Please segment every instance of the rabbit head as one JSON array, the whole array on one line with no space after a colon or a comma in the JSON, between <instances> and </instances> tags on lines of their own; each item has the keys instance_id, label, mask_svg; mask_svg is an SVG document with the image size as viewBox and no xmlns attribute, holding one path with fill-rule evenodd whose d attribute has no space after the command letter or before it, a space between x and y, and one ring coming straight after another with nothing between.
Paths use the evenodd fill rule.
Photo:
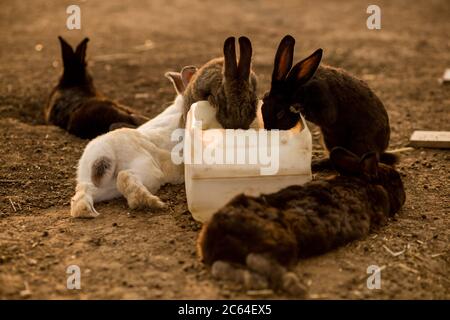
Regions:
<instances>
[{"instance_id":1,"label":"rabbit head","mask_svg":"<svg viewBox=\"0 0 450 320\"><path fill-rule=\"evenodd\" d=\"M87 43L90 39L86 38L80 42L74 51L70 45L60 36L58 38L60 42L62 55L63 63L64 70L59 82L59 88L78 87L78 86L91 87L93 86L93 82L92 78L87 69L86 58Z\"/></svg>"},{"instance_id":2,"label":"rabbit head","mask_svg":"<svg viewBox=\"0 0 450 320\"><path fill-rule=\"evenodd\" d=\"M292 68L295 40L292 36L288 35L281 40L275 58L270 91L264 95L262 109L261 108L265 129L276 129L286 130L295 126L300 119L301 106L295 100L297 91L313 77L320 63L322 56L322 49L318 49L311 55L298 63Z\"/></svg>"},{"instance_id":3,"label":"rabbit head","mask_svg":"<svg viewBox=\"0 0 450 320\"><path fill-rule=\"evenodd\" d=\"M379 162L376 152L369 152L360 157L344 148L340 147L334 147L330 154L330 159L334 167L340 174L348 176L355 176L364 180L371 184L381 186L387 193L389 200L391 216L401 208L405 201L406 197L402 180L400 174L392 167Z\"/></svg>"},{"instance_id":4,"label":"rabbit head","mask_svg":"<svg viewBox=\"0 0 450 320\"><path fill-rule=\"evenodd\" d=\"M215 94L209 96L208 101L218 110L217 115L217 119L225 128L236 129L240 128L247 129L256 116L257 98L256 90L257 84L256 76L251 69L252 47L250 40L246 37L239 37L240 55L239 63L237 61L236 56L235 41L235 37L228 37L224 43L223 77L222 84Z\"/></svg>"}]
</instances>

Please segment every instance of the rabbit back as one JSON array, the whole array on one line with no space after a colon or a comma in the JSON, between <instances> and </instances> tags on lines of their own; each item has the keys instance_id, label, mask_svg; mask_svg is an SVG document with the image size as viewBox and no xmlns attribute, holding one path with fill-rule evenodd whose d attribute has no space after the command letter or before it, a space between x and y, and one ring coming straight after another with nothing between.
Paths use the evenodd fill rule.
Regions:
<instances>
[{"instance_id":1,"label":"rabbit back","mask_svg":"<svg viewBox=\"0 0 450 320\"><path fill-rule=\"evenodd\" d=\"M91 98L80 102L73 110L69 117L66 129L70 133L75 135L81 138L90 139L110 131L111 124L122 123L136 127L145 122L147 118L135 115L127 108L118 106L115 102L106 99L98 98Z\"/></svg>"},{"instance_id":2,"label":"rabbit back","mask_svg":"<svg viewBox=\"0 0 450 320\"><path fill-rule=\"evenodd\" d=\"M299 256L304 257L323 253L354 240L367 235L373 227L381 224L389 215L389 201L386 191L364 183L357 179L338 177L331 181L315 181L301 189L296 186L285 189L278 193L266 197L267 203L281 210L285 223L289 226L297 241Z\"/></svg>"},{"instance_id":3,"label":"rabbit back","mask_svg":"<svg viewBox=\"0 0 450 320\"><path fill-rule=\"evenodd\" d=\"M342 146L360 156L370 151L375 151L379 154L383 153L388 146L390 137L389 117L383 104L365 82L351 75L344 70L327 66L320 66L311 80L298 89L295 99L299 102L306 119L320 126L326 147L330 150L337 146Z\"/></svg>"},{"instance_id":4,"label":"rabbit back","mask_svg":"<svg viewBox=\"0 0 450 320\"><path fill-rule=\"evenodd\" d=\"M245 264L245 257L251 253L267 253L283 265L293 264L298 258L323 253L344 244L367 235L372 228L384 222L389 215L389 200L386 190L379 186L368 185L357 178L345 177L337 177L331 180L314 181L301 186L290 186L275 193L256 197L240 195L216 213L204 227L199 238L198 246L200 255L206 264L219 260L226 260Z\"/></svg>"},{"instance_id":5,"label":"rabbit back","mask_svg":"<svg viewBox=\"0 0 450 320\"><path fill-rule=\"evenodd\" d=\"M57 86L52 92L48 100L47 105L45 109L45 119L47 123L51 123L64 129L66 129L70 120L71 115L83 105L87 99L90 99L96 95L94 92L86 92L86 91L76 87L65 89L60 89L59 90Z\"/></svg>"},{"instance_id":6,"label":"rabbit back","mask_svg":"<svg viewBox=\"0 0 450 320\"><path fill-rule=\"evenodd\" d=\"M81 138L86 138L90 139L109 131L111 126L120 127L121 125L135 127L140 125L149 119L133 113L131 110L101 96L95 88L93 79L88 70L86 58L87 44L90 39L86 38L74 49L61 37L58 37L60 42L63 64L63 72L56 87L51 92L46 106L44 110L46 122L56 125Z\"/></svg>"}]
</instances>

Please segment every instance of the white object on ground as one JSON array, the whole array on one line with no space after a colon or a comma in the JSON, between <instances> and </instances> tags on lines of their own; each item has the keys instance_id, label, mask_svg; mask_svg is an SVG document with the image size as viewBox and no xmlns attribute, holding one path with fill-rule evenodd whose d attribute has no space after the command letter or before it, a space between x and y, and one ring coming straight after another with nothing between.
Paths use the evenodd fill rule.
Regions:
<instances>
[{"instance_id":1,"label":"white object on ground","mask_svg":"<svg viewBox=\"0 0 450 320\"><path fill-rule=\"evenodd\" d=\"M447 68L444 73L443 77L440 79L441 83L445 84L449 84L450 82L450 68Z\"/></svg>"},{"instance_id":2,"label":"white object on ground","mask_svg":"<svg viewBox=\"0 0 450 320\"><path fill-rule=\"evenodd\" d=\"M450 131L414 131L410 138L410 145L414 147L442 148L450 148Z\"/></svg>"},{"instance_id":3,"label":"white object on ground","mask_svg":"<svg viewBox=\"0 0 450 320\"><path fill-rule=\"evenodd\" d=\"M192 105L187 117L184 145L185 177L186 195L189 209L195 219L201 222L205 222L219 209L237 195L243 193L255 196L265 193L272 193L291 185L300 185L312 180L311 166L312 144L312 137L304 119L295 127L289 130L274 130L270 131L263 129L260 112L249 130L222 129L215 117L215 109L206 101L201 101ZM244 154L243 162L237 163L238 155ZM262 160L261 155L265 155L265 161L270 157L270 163ZM215 151L224 156L217 158ZM218 163L217 159L222 159L222 163ZM234 142L228 140L231 136ZM232 161L227 161L227 155ZM211 159L217 160L212 163Z\"/></svg>"}]
</instances>

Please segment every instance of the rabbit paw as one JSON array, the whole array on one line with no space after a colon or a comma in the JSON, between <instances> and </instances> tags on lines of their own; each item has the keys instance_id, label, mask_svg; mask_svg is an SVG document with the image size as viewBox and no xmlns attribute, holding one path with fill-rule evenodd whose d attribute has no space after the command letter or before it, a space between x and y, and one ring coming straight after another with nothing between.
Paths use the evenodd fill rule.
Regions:
<instances>
[{"instance_id":1,"label":"rabbit paw","mask_svg":"<svg viewBox=\"0 0 450 320\"><path fill-rule=\"evenodd\" d=\"M305 295L307 291L307 287L302 283L301 282L295 273L291 272L287 272L283 274L281 284L281 289L293 296L303 296Z\"/></svg>"},{"instance_id":2,"label":"rabbit paw","mask_svg":"<svg viewBox=\"0 0 450 320\"><path fill-rule=\"evenodd\" d=\"M129 171L122 171L118 173L117 182L117 188L124 196L127 200L128 204L131 209L146 208L152 208L161 209L166 207L166 204L158 197L154 195L144 186L140 180L138 175L133 172Z\"/></svg>"},{"instance_id":3,"label":"rabbit paw","mask_svg":"<svg viewBox=\"0 0 450 320\"><path fill-rule=\"evenodd\" d=\"M84 196L80 196L76 195L71 199L71 216L75 218L94 218L98 216L99 216L99 214L95 209L92 202Z\"/></svg>"},{"instance_id":4,"label":"rabbit paw","mask_svg":"<svg viewBox=\"0 0 450 320\"><path fill-rule=\"evenodd\" d=\"M267 278L271 287L277 290L281 290L293 296L304 296L307 290L295 273L291 272L274 260L264 255L251 253L246 257L246 264L249 269Z\"/></svg>"},{"instance_id":5,"label":"rabbit paw","mask_svg":"<svg viewBox=\"0 0 450 320\"><path fill-rule=\"evenodd\" d=\"M239 284L243 285L243 287L249 290L258 290L267 289L269 286L267 279L253 272L238 266L229 263L224 261L220 261L213 262L212 269L212 274L214 278L221 280L230 281Z\"/></svg>"},{"instance_id":6,"label":"rabbit paw","mask_svg":"<svg viewBox=\"0 0 450 320\"><path fill-rule=\"evenodd\" d=\"M162 209L168 206L156 196L151 194L150 192L143 187L136 189L130 193L126 196L128 204L131 209L146 208L151 208Z\"/></svg>"},{"instance_id":7,"label":"rabbit paw","mask_svg":"<svg viewBox=\"0 0 450 320\"><path fill-rule=\"evenodd\" d=\"M242 285L242 287L248 290L259 290L270 289L274 291L281 291L293 296L301 297L305 295L307 290L305 286L299 279L295 273L287 271L287 269L274 260L266 256L258 254L249 254L246 259L246 267L219 260L213 263L211 273L217 279L229 281Z\"/></svg>"}]
</instances>

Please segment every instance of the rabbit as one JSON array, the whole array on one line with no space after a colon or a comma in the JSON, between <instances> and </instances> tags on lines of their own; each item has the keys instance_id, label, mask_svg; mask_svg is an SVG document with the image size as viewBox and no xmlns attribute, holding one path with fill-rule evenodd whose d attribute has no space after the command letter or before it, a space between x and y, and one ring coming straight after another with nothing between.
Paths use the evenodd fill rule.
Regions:
<instances>
[{"instance_id":1,"label":"rabbit","mask_svg":"<svg viewBox=\"0 0 450 320\"><path fill-rule=\"evenodd\" d=\"M181 73L169 72L165 75L172 81L177 93L175 101L160 114L151 120L136 129L128 128L123 128L112 131L98 137L88 143L78 163L76 192L71 201L71 217L95 217L99 215L94 206L95 202L107 200L123 195L126 199L130 208L164 208L166 204L153 194L165 183L179 184L184 181L184 169L182 165L176 164L171 160L171 152L176 143L171 140L172 132L179 127L184 105L184 100L182 93L196 69L189 67L184 67Z\"/></svg>"},{"instance_id":2,"label":"rabbit","mask_svg":"<svg viewBox=\"0 0 450 320\"><path fill-rule=\"evenodd\" d=\"M289 186L275 193L254 197L243 195L237 196L217 212L212 217L202 228L197 241L198 255L208 266L218 261L230 263L245 264L255 271L263 268L255 266L255 255L248 261L250 254L262 256L272 264L285 268L293 266L299 257L306 257L323 253L354 240L364 237L372 230L381 225L401 209L405 201L406 195L400 175L393 167L380 163L375 152L366 153L361 157L342 147L334 147L330 154L330 160L340 175L327 179L310 182L304 185ZM269 272L266 265L264 275L279 274L277 282L285 276L284 272ZM267 261L256 264L264 265ZM259 260L264 261L260 256Z\"/></svg>"},{"instance_id":3,"label":"rabbit","mask_svg":"<svg viewBox=\"0 0 450 320\"><path fill-rule=\"evenodd\" d=\"M56 125L77 136L84 139L91 139L101 134L108 132L114 123L114 128L126 126L136 127L148 121L148 118L137 114L130 109L106 98L96 90L92 77L87 69L86 58L87 43L90 39L86 38L74 50L62 37L58 37L61 47L64 70L59 82L50 94L44 111L46 123Z\"/></svg>"},{"instance_id":4,"label":"rabbit","mask_svg":"<svg viewBox=\"0 0 450 320\"><path fill-rule=\"evenodd\" d=\"M185 109L183 117L184 121L191 105L196 102L202 100L208 100L210 104L217 109L216 118L223 128L230 129L248 129L256 117L256 112L258 101L256 92L257 90L257 78L255 74L251 69L252 47L250 40L246 37L239 37L240 53L240 58L238 64L236 60L235 37L228 37L224 43L224 57L211 60L198 70L184 92L185 102Z\"/></svg>"},{"instance_id":5,"label":"rabbit","mask_svg":"<svg viewBox=\"0 0 450 320\"><path fill-rule=\"evenodd\" d=\"M388 115L382 102L368 86L365 82L354 77L344 70L325 65L319 66L322 56L322 49L318 49L312 54L292 67L295 39L288 34L280 42L275 58L270 90L265 93L261 109L265 129L289 129L299 122L301 113L309 121L319 126L322 132L323 141L328 151L337 146L341 146L360 156L372 151L376 152L378 159L387 164L394 164L398 160L396 155L385 152L389 144L390 134L389 120Z\"/></svg>"}]
</instances>

